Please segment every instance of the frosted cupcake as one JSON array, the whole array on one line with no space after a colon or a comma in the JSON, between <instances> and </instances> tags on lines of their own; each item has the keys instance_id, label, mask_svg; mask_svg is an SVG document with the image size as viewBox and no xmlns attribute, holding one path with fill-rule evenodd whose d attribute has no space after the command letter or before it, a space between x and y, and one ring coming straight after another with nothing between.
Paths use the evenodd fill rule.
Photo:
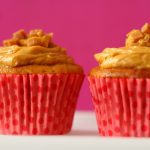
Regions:
<instances>
[{"instance_id":1,"label":"frosted cupcake","mask_svg":"<svg viewBox=\"0 0 150 150\"><path fill-rule=\"evenodd\" d=\"M130 136L143 137L150 136L150 81L150 24L146 23L140 30L133 30L127 34L126 43L124 47L116 48L106 48L100 53L94 55L99 64L99 66L92 69L89 75L88 79L90 84L90 88L92 95L92 97L95 108L99 132L102 136Z\"/></svg>"},{"instance_id":2,"label":"frosted cupcake","mask_svg":"<svg viewBox=\"0 0 150 150\"><path fill-rule=\"evenodd\" d=\"M28 34L23 30L19 30L18 32L14 33L12 39L5 40L2 47L0 47L0 113L0 134L25 134L30 135L47 134L63 134L68 133L71 129L74 114L78 95L84 76L82 67L74 63L73 59L66 54L66 49L60 47L52 42L52 33L46 34L41 30L31 30Z\"/></svg>"}]
</instances>

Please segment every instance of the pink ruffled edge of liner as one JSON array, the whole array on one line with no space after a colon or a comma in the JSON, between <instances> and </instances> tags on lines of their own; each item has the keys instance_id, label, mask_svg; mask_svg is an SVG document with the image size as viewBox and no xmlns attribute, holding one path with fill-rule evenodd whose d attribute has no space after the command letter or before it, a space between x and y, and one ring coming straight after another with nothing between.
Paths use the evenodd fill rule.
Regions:
<instances>
[{"instance_id":1,"label":"pink ruffled edge of liner","mask_svg":"<svg viewBox=\"0 0 150 150\"><path fill-rule=\"evenodd\" d=\"M97 120L98 128L100 135L105 136L122 136L145 137L150 137L150 78L104 78L88 77L89 84L96 115Z\"/></svg>"},{"instance_id":2,"label":"pink ruffled edge of liner","mask_svg":"<svg viewBox=\"0 0 150 150\"><path fill-rule=\"evenodd\" d=\"M74 114L76 106L77 98L85 75L77 74L46 74L42 75L38 74L26 75L2 74L0 76L0 98L1 96L0 103L0 134L8 134L31 135L39 135L44 134L48 135L59 134L63 134L68 133L71 129Z\"/></svg>"}]
</instances>

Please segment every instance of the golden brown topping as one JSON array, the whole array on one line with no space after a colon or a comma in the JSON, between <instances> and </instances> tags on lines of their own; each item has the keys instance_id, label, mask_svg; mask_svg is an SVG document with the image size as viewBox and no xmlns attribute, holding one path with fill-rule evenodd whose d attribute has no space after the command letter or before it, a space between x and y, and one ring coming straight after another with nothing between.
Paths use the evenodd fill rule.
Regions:
<instances>
[{"instance_id":1,"label":"golden brown topping","mask_svg":"<svg viewBox=\"0 0 150 150\"><path fill-rule=\"evenodd\" d=\"M143 33L147 33L150 34L150 24L146 23L145 23L143 27L142 26L141 30Z\"/></svg>"},{"instance_id":2,"label":"golden brown topping","mask_svg":"<svg viewBox=\"0 0 150 150\"><path fill-rule=\"evenodd\" d=\"M27 40L25 39L20 39L18 43L20 43L17 45L23 46L27 46Z\"/></svg>"},{"instance_id":3,"label":"golden brown topping","mask_svg":"<svg viewBox=\"0 0 150 150\"><path fill-rule=\"evenodd\" d=\"M14 33L13 34L13 39L20 39L18 40L23 39L27 38L27 36L24 30L22 29Z\"/></svg>"},{"instance_id":4,"label":"golden brown topping","mask_svg":"<svg viewBox=\"0 0 150 150\"><path fill-rule=\"evenodd\" d=\"M137 45L138 40L142 39L144 36L144 34L139 30L133 30L127 34L126 45L127 47Z\"/></svg>"},{"instance_id":5,"label":"golden brown topping","mask_svg":"<svg viewBox=\"0 0 150 150\"><path fill-rule=\"evenodd\" d=\"M29 37L40 37L44 35L44 32L43 31L39 29L40 30L36 29L35 30L31 30L29 33Z\"/></svg>"},{"instance_id":6,"label":"golden brown topping","mask_svg":"<svg viewBox=\"0 0 150 150\"><path fill-rule=\"evenodd\" d=\"M49 35L45 35L42 37L31 37L27 39L27 44L26 42L27 46L38 46L39 45L45 47L49 47L50 42L51 38Z\"/></svg>"},{"instance_id":7,"label":"golden brown topping","mask_svg":"<svg viewBox=\"0 0 150 150\"><path fill-rule=\"evenodd\" d=\"M34 46L41 45L41 38L39 37L30 37L32 38L28 38L27 41L27 46Z\"/></svg>"},{"instance_id":8,"label":"golden brown topping","mask_svg":"<svg viewBox=\"0 0 150 150\"><path fill-rule=\"evenodd\" d=\"M3 45L6 46L18 45L18 43L19 43L17 39L11 39L9 40L5 40L3 41Z\"/></svg>"},{"instance_id":9,"label":"golden brown topping","mask_svg":"<svg viewBox=\"0 0 150 150\"><path fill-rule=\"evenodd\" d=\"M126 47L135 46L146 46L150 47L150 24L146 23L141 29L142 30L133 30L127 34L126 45Z\"/></svg>"},{"instance_id":10,"label":"golden brown topping","mask_svg":"<svg viewBox=\"0 0 150 150\"><path fill-rule=\"evenodd\" d=\"M41 30L31 30L28 35L24 30L18 30L20 31L14 33L12 39L7 40L3 41L3 45L5 46L0 47L0 65L2 64L7 66L14 67L29 65L47 65L66 64L74 64L74 60L66 54L66 49L59 46L52 42L53 33L46 34Z\"/></svg>"},{"instance_id":11,"label":"golden brown topping","mask_svg":"<svg viewBox=\"0 0 150 150\"><path fill-rule=\"evenodd\" d=\"M146 23L140 30L133 30L127 34L126 45L127 46L115 48L108 48L104 49L101 53L95 54L95 58L98 62L100 66L100 68L106 69L111 68L123 68L142 69L150 69L150 24Z\"/></svg>"},{"instance_id":12,"label":"golden brown topping","mask_svg":"<svg viewBox=\"0 0 150 150\"><path fill-rule=\"evenodd\" d=\"M145 34L144 38L139 40L138 42L140 46L145 46L150 47L150 34Z\"/></svg>"},{"instance_id":13,"label":"golden brown topping","mask_svg":"<svg viewBox=\"0 0 150 150\"><path fill-rule=\"evenodd\" d=\"M41 46L49 48L47 47L53 47L54 45L51 41L53 35L52 33L46 34L41 30L31 30L28 35L24 30L20 30L16 32L13 35L12 39L7 40L3 41L3 45L6 46L18 45L19 46Z\"/></svg>"},{"instance_id":14,"label":"golden brown topping","mask_svg":"<svg viewBox=\"0 0 150 150\"><path fill-rule=\"evenodd\" d=\"M51 43L52 35L53 34L46 34L48 35L44 35L41 40L42 44L42 46L47 47L49 47Z\"/></svg>"},{"instance_id":15,"label":"golden brown topping","mask_svg":"<svg viewBox=\"0 0 150 150\"><path fill-rule=\"evenodd\" d=\"M143 33L139 30L133 29L135 30L130 31L127 35L128 38L129 36L133 38L135 42L142 38L143 38L144 34L143 36Z\"/></svg>"}]
</instances>

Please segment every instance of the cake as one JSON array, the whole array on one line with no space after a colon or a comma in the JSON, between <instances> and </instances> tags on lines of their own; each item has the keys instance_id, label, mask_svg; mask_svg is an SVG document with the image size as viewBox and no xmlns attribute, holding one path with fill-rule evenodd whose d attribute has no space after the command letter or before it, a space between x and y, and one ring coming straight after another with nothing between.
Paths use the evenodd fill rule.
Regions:
<instances>
[{"instance_id":1,"label":"cake","mask_svg":"<svg viewBox=\"0 0 150 150\"><path fill-rule=\"evenodd\" d=\"M99 133L104 136L119 136L150 137L150 129L149 125L150 121L150 111L149 107L150 105L150 24L146 23L141 29L135 29L128 33L126 39L125 46L117 48L106 48L101 52L94 55L95 58L99 64L99 66L93 68L90 72L88 78L90 84L90 88L94 105L97 118Z\"/></svg>"},{"instance_id":2,"label":"cake","mask_svg":"<svg viewBox=\"0 0 150 150\"><path fill-rule=\"evenodd\" d=\"M82 67L74 62L73 58L67 55L66 49L59 46L52 42L53 33L46 34L43 30L31 30L28 34L24 30L20 30L12 34L14 36L10 39L3 41L3 46L0 47L0 116L0 133L3 134L30 135L43 135L64 134L68 133L71 129L74 114L76 106L77 98L83 81L84 75Z\"/></svg>"}]
</instances>

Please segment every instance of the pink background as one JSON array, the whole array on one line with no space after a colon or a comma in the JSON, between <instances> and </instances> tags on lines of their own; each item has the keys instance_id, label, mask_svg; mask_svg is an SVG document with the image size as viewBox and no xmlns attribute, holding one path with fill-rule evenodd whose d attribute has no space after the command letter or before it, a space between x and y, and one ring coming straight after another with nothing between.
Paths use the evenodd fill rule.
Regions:
<instances>
[{"instance_id":1,"label":"pink background","mask_svg":"<svg viewBox=\"0 0 150 150\"><path fill-rule=\"evenodd\" d=\"M77 63L81 64L84 68L86 75L89 71L91 67L98 65L97 64L93 57L93 54L99 52L106 47L115 47L124 45L125 34L133 28L138 28L146 22L149 22L150 16L149 10L150 10L150 0L2 0L0 2L0 42L3 39L10 38L11 33L19 29L23 28L27 30L37 28L41 28L48 32L54 32L54 41L68 49L68 54L74 57ZM84 84L81 90L78 105L78 109L93 109L89 90L87 81L85 78Z\"/></svg>"}]
</instances>

